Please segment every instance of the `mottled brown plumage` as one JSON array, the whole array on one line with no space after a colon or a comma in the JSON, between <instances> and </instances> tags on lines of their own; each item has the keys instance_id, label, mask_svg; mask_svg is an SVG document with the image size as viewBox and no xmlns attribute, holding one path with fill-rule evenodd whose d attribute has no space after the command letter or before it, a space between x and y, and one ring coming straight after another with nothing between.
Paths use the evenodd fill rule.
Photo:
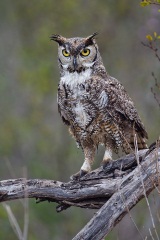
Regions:
<instances>
[{"instance_id":1,"label":"mottled brown plumage","mask_svg":"<svg viewBox=\"0 0 160 240\"><path fill-rule=\"evenodd\" d=\"M126 153L128 153L135 149L134 142L135 136L137 139L139 149L147 148L146 139L148 138L147 133L142 122L141 121L133 102L120 82L107 73L103 64L96 42L94 38L96 34L94 34L86 38L65 38L59 35L53 35L51 39L58 42L59 45L58 50L60 73L60 80L58 90L58 109L64 123L69 126L69 130L79 146L83 149L85 157L84 163L76 177L84 174L90 171L92 162L93 162L96 150L99 144L103 144L105 147L105 152L103 160L103 166L112 158L112 151L118 152L119 147Z\"/></svg>"}]
</instances>

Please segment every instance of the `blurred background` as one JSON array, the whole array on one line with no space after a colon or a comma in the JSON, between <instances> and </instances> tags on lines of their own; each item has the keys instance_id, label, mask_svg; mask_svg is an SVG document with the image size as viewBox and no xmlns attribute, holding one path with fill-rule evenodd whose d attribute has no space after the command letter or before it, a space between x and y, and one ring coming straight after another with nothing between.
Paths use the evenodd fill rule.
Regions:
<instances>
[{"instance_id":1,"label":"blurred background","mask_svg":"<svg viewBox=\"0 0 160 240\"><path fill-rule=\"evenodd\" d=\"M26 171L28 178L38 178L53 179L61 181L69 181L69 176L78 171L83 161L83 153L78 150L74 141L68 133L67 127L63 125L57 110L56 98L59 79L59 71L57 61L57 44L49 40L50 34L60 34L66 37L85 37L97 31L99 32L97 41L106 69L110 75L118 79L126 88L134 102L149 134L149 145L159 137L159 129L160 115L159 108L151 91L155 84L151 72L153 71L158 79L160 78L160 64L150 50L141 45L141 41L146 42L146 34L151 34L155 31L160 35L160 14L156 6L140 7L140 0L134 1L123 0L119 1L113 0L78 0L74 1L68 0L46 0L33 1L21 0L0 0L0 7L0 179L18 178L23 177ZM29 221L28 240L51 240L72 239L88 221L93 215L95 211L72 208L58 214L55 210L56 204L47 202L36 204L33 199L29 201ZM131 212L132 218L126 216L122 221L106 239L117 239L121 240L134 239L142 239L133 222L134 220L143 236L152 239L148 229L153 228L148 209L143 199ZM9 222L5 209L0 204L0 239L6 239L13 240L17 238ZM23 205L18 200L9 203L18 222L23 230L24 212ZM160 225L158 218L160 203L159 198L155 193L150 196L150 201L156 226ZM103 149L99 149L94 167L99 166L103 153Z\"/></svg>"}]
</instances>

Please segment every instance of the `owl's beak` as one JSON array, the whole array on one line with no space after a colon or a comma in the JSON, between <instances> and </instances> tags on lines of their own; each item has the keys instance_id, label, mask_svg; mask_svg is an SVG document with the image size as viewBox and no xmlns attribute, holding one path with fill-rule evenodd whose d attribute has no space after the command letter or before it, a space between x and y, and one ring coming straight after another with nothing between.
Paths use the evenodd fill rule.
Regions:
<instances>
[{"instance_id":1,"label":"owl's beak","mask_svg":"<svg viewBox=\"0 0 160 240\"><path fill-rule=\"evenodd\" d=\"M73 58L73 63L74 71L76 71L78 66L76 57Z\"/></svg>"}]
</instances>

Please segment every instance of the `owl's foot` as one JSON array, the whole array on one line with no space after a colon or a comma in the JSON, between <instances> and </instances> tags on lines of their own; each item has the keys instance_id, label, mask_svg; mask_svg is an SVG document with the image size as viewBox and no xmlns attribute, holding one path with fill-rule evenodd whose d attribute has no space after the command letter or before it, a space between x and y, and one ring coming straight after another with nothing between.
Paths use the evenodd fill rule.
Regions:
<instances>
[{"instance_id":1,"label":"owl's foot","mask_svg":"<svg viewBox=\"0 0 160 240\"><path fill-rule=\"evenodd\" d=\"M102 164L102 167L105 173L110 173L108 172L112 171L112 167L113 161L110 159L106 161L103 160L101 166Z\"/></svg>"},{"instance_id":2,"label":"owl's foot","mask_svg":"<svg viewBox=\"0 0 160 240\"><path fill-rule=\"evenodd\" d=\"M106 161L102 161L102 164L101 164L104 170L107 166L108 168L108 165L111 165L112 161L113 160L110 160Z\"/></svg>"},{"instance_id":3,"label":"owl's foot","mask_svg":"<svg viewBox=\"0 0 160 240\"><path fill-rule=\"evenodd\" d=\"M103 159L102 164L101 164L103 168L103 169L105 172L109 172L111 170L112 166L112 151L108 148L106 147L105 153Z\"/></svg>"},{"instance_id":4,"label":"owl's foot","mask_svg":"<svg viewBox=\"0 0 160 240\"><path fill-rule=\"evenodd\" d=\"M74 174L69 178L72 180L78 180L82 177L88 173L88 172L81 169L80 171Z\"/></svg>"},{"instance_id":5,"label":"owl's foot","mask_svg":"<svg viewBox=\"0 0 160 240\"><path fill-rule=\"evenodd\" d=\"M113 164L113 163L112 159L108 158L109 159L103 159L103 160L101 164L102 167L104 172L107 173L108 173L112 172Z\"/></svg>"}]
</instances>

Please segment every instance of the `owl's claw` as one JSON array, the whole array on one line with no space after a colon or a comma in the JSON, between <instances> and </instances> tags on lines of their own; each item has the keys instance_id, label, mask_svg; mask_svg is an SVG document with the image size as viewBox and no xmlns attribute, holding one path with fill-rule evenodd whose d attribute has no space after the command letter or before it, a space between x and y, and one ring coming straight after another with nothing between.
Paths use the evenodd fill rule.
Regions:
<instances>
[{"instance_id":1,"label":"owl's claw","mask_svg":"<svg viewBox=\"0 0 160 240\"><path fill-rule=\"evenodd\" d=\"M109 173L112 169L113 162L111 161L103 161L102 163L102 167L105 173Z\"/></svg>"},{"instance_id":2,"label":"owl's claw","mask_svg":"<svg viewBox=\"0 0 160 240\"><path fill-rule=\"evenodd\" d=\"M88 173L87 171L81 170L80 171L74 174L69 178L72 180L78 180Z\"/></svg>"}]
</instances>

